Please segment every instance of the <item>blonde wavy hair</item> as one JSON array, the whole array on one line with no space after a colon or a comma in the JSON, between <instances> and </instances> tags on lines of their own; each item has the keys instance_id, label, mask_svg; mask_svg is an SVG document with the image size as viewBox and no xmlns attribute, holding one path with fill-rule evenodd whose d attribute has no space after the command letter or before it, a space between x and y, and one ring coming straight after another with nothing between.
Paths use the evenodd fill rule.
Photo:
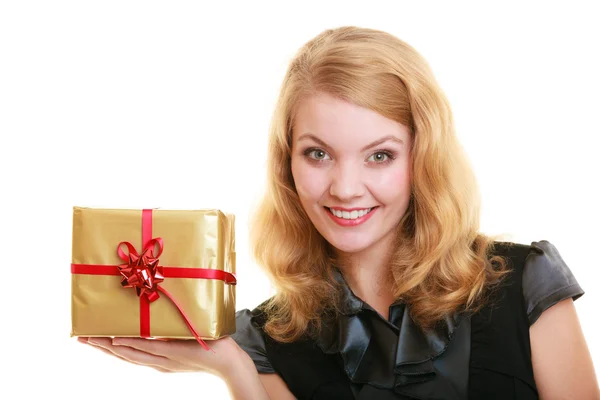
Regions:
<instances>
[{"instance_id":1,"label":"blonde wavy hair","mask_svg":"<svg viewBox=\"0 0 600 400\"><path fill-rule=\"evenodd\" d=\"M289 65L276 105L270 129L267 169L267 188L251 220L250 240L254 258L274 284L277 293L262 306L269 316L264 330L272 337L282 342L294 341L307 333L317 333L323 313L336 308L340 289L330 272L336 258L329 245L312 224L299 201L291 171L292 132L296 106L303 97L319 93L327 93L371 110L409 127L413 136L412 161L412 195L408 209L399 224L396 245L391 257L390 273L396 297L409 304L413 320L426 331L455 311L476 311L482 305L486 287L498 282L505 272L505 260L499 257L489 257L496 239L479 233L480 199L474 174L456 136L450 106L424 58L409 45L386 32L358 27L342 27L324 31L302 46Z\"/></svg>"}]
</instances>

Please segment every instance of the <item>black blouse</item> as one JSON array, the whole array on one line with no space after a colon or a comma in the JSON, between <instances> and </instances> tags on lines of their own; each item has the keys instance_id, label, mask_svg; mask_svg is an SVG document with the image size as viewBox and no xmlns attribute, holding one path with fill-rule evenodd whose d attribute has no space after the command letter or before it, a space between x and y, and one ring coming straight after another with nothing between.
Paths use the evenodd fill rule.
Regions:
<instances>
[{"instance_id":1,"label":"black blouse","mask_svg":"<svg viewBox=\"0 0 600 400\"><path fill-rule=\"evenodd\" d=\"M236 313L237 331L232 337L252 358L259 373L278 373L295 396L300 399L538 399L533 375L528 329L546 309L566 298L578 299L584 292L555 247L549 241L538 241L529 245L497 242L494 253L508 257L512 271L481 311L472 315L458 313L447 319L431 334L422 332L409 316L409 306L398 301L390 306L389 321L353 293L338 270L333 268L343 288L342 303L337 318L324 321L324 327L316 340L308 339L289 344L277 343L262 330L266 319L259 306L253 310L244 309Z\"/></svg>"}]
</instances>

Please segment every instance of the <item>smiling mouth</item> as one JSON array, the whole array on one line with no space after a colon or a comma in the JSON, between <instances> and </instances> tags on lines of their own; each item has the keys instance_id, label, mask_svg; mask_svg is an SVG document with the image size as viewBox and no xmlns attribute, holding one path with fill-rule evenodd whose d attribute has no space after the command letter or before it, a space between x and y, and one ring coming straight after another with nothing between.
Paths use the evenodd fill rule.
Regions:
<instances>
[{"instance_id":1,"label":"smiling mouth","mask_svg":"<svg viewBox=\"0 0 600 400\"><path fill-rule=\"evenodd\" d=\"M328 207L324 207L328 212L337 217L348 220L354 220L363 217L371 212L378 207L367 208L358 210L348 211L335 210Z\"/></svg>"}]
</instances>

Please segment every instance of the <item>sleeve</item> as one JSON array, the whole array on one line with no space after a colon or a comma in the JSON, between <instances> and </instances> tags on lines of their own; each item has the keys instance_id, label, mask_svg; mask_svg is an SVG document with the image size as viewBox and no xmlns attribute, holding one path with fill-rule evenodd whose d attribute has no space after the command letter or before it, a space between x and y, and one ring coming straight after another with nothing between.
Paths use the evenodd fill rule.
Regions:
<instances>
[{"instance_id":1,"label":"sleeve","mask_svg":"<svg viewBox=\"0 0 600 400\"><path fill-rule=\"evenodd\" d=\"M247 309L236 312L236 332L231 336L234 340L250 357L253 361L259 373L273 373L277 372L273 368L267 357L264 335L263 331L253 319L253 312Z\"/></svg>"},{"instance_id":2,"label":"sleeve","mask_svg":"<svg viewBox=\"0 0 600 400\"><path fill-rule=\"evenodd\" d=\"M570 269L561 256L555 246L546 240L531 243L532 250L526 259L523 274L523 292L530 326L534 324L544 311L561 301L570 298L576 300L584 294L584 292Z\"/></svg>"}]
</instances>

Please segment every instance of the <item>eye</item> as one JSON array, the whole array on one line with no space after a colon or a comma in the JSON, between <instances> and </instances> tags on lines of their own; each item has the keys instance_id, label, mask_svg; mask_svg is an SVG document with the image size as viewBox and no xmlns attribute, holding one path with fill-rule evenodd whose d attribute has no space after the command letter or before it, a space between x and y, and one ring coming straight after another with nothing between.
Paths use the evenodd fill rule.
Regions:
<instances>
[{"instance_id":1,"label":"eye","mask_svg":"<svg viewBox=\"0 0 600 400\"><path fill-rule=\"evenodd\" d=\"M305 152L305 154L314 160L320 161L324 160L328 158L328 156L326 152L320 149L310 149Z\"/></svg>"},{"instance_id":2,"label":"eye","mask_svg":"<svg viewBox=\"0 0 600 400\"><path fill-rule=\"evenodd\" d=\"M392 158L390 154L386 152L376 152L366 160L377 163L383 163L391 161Z\"/></svg>"}]
</instances>

